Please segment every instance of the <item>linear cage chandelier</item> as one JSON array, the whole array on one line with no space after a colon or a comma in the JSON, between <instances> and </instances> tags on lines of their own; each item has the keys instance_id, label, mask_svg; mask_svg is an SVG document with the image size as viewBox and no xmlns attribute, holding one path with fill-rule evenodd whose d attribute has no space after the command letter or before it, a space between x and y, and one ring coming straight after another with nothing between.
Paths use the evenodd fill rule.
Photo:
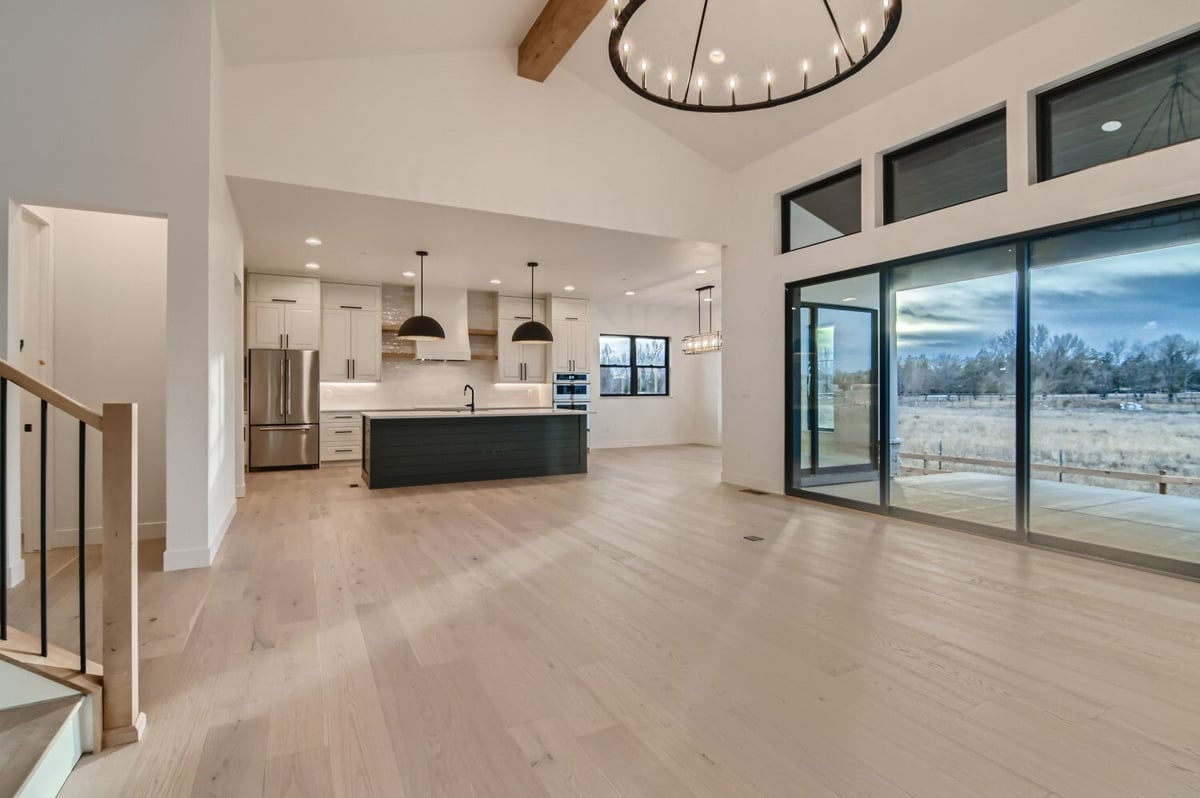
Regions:
<instances>
[{"instance_id":1,"label":"linear cage chandelier","mask_svg":"<svg viewBox=\"0 0 1200 798\"><path fill-rule=\"evenodd\" d=\"M685 336L682 341L683 355L693 355L709 353L720 351L722 346L722 335L720 331L713 331L712 292L715 286L707 285L696 289L698 309L698 334ZM709 318L708 331L704 331L702 327L702 303L708 303L709 309ZM702 296L704 292L708 293L707 297Z\"/></svg>"},{"instance_id":2,"label":"linear cage chandelier","mask_svg":"<svg viewBox=\"0 0 1200 798\"><path fill-rule=\"evenodd\" d=\"M899 26L902 0L653 0L613 0L608 59L618 77L630 90L650 101L676 109L697 112L738 112L769 108L797 101L836 85L864 68L888 45Z\"/></svg>"}]
</instances>

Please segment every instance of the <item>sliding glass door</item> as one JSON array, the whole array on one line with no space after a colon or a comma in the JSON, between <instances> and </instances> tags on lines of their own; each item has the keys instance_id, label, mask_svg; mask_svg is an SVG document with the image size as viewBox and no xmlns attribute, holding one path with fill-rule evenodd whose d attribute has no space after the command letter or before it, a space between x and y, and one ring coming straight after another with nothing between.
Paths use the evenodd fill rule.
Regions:
<instances>
[{"instance_id":1,"label":"sliding glass door","mask_svg":"<svg viewBox=\"0 0 1200 798\"><path fill-rule=\"evenodd\" d=\"M1035 240L1031 246L1030 292L1032 373L1030 531L1035 541L1087 553L1128 558L1151 567L1164 567L1164 560L1200 564L1200 210L1188 209Z\"/></svg>"},{"instance_id":2,"label":"sliding glass door","mask_svg":"<svg viewBox=\"0 0 1200 798\"><path fill-rule=\"evenodd\" d=\"M878 504L879 446L879 366L877 344L879 337L879 282L878 273L806 287L793 292L791 309L791 370L792 486L855 501Z\"/></svg>"},{"instance_id":3,"label":"sliding glass door","mask_svg":"<svg viewBox=\"0 0 1200 798\"><path fill-rule=\"evenodd\" d=\"M1017 264L1013 246L1008 245L916 262L893 269L894 320L889 346L895 377L890 396L891 439L898 452L888 494L891 507L955 520L982 528L1011 531L1017 527L1016 486L1016 344Z\"/></svg>"},{"instance_id":4,"label":"sliding glass door","mask_svg":"<svg viewBox=\"0 0 1200 798\"><path fill-rule=\"evenodd\" d=\"M993 534L1200 577L1200 206L1191 205L1084 225L1068 231L1031 235L1002 244L899 262L856 274L801 282L788 287L788 492L967 530Z\"/></svg>"}]
</instances>

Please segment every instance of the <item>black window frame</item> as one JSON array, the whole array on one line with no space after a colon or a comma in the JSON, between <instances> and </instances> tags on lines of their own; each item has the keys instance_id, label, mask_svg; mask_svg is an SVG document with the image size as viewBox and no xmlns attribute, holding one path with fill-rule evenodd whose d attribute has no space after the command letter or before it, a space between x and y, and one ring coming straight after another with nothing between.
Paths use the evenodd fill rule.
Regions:
<instances>
[{"instance_id":1,"label":"black window frame","mask_svg":"<svg viewBox=\"0 0 1200 798\"><path fill-rule=\"evenodd\" d=\"M1004 144L1007 148L1007 107L1002 107L955 125L948 129L923 138L883 155L882 167L883 189L883 224L888 225L1000 194L1006 193L1009 189L1007 151L1005 153L1004 189L992 191L915 214L897 218L895 212L895 187L891 167L895 161L913 153L936 148L940 145L959 136L1002 122Z\"/></svg>"},{"instance_id":2,"label":"black window frame","mask_svg":"<svg viewBox=\"0 0 1200 798\"><path fill-rule=\"evenodd\" d=\"M858 234L862 233L862 164L859 162L828 176L783 193L780 198L781 241L781 254L798 251L814 246ZM791 247L791 234L790 211L792 201L796 198L828 187L856 175L859 181L859 229L830 238L796 247Z\"/></svg>"},{"instance_id":3,"label":"black window frame","mask_svg":"<svg viewBox=\"0 0 1200 798\"><path fill-rule=\"evenodd\" d=\"M1200 564L1093 543L1072 544L1069 540L1032 528L1030 514L1033 400L1030 343L1031 319L1031 275L1036 268L1031 257L1033 247L1043 239L1101 228L1111 224L1136 223L1163 213L1200 211L1200 193L1035 228L1029 228L991 238L929 251L855 268L787 282L784 286L784 374L783 387L784 427L783 452L786 495L889 517L1061 551L1068 551L1200 580ZM1016 453L1015 530L891 505L888 466L881 466L878 503L836 496L796 486L792 393L794 386L794 291L828 282L867 274L878 277L886 309L876 332L880 363L879 386L891 385L893 370L885 353L892 344L889 327L897 315L891 286L894 269L942 257L986 250L1005 245L1011 246L1017 271L1016 306ZM894 407L881 396L879 411L880 430L890 430Z\"/></svg>"},{"instance_id":4,"label":"black window frame","mask_svg":"<svg viewBox=\"0 0 1200 798\"><path fill-rule=\"evenodd\" d=\"M603 379L600 380L601 390L600 396L605 398L614 397L670 397L670 362L671 340L669 336L633 334L617 334L601 333L600 338L627 338L630 346L630 364L608 364L603 361L603 347L600 348L600 358L597 362L602 374L605 368L620 368L629 369L630 373L629 385L631 390L627 393L603 393ZM663 366L649 365L638 365L637 360L637 339L650 340L658 340L664 342L664 362ZM665 379L663 393L642 393L638 391L638 372L643 369L652 370L663 370Z\"/></svg>"},{"instance_id":5,"label":"black window frame","mask_svg":"<svg viewBox=\"0 0 1200 798\"><path fill-rule=\"evenodd\" d=\"M1112 76L1127 70L1136 68L1144 63L1161 57L1173 51L1200 47L1200 31L1196 31L1110 65L1102 67L1062 84L1038 93L1035 99L1036 118L1035 122L1036 162L1037 182L1040 183L1162 149L1177 145L1167 144L1111 160L1083 167L1059 174L1051 174L1051 130L1048 106L1052 100L1077 89L1099 83ZM1200 140L1194 138L1187 141Z\"/></svg>"}]
</instances>

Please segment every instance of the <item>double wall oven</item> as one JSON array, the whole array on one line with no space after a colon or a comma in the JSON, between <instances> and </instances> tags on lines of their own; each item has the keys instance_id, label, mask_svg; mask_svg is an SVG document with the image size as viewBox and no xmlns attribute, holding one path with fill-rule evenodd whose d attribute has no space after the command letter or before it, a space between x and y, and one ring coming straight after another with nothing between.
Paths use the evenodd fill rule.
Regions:
<instances>
[{"instance_id":1,"label":"double wall oven","mask_svg":"<svg viewBox=\"0 0 1200 798\"><path fill-rule=\"evenodd\" d=\"M552 405L555 410L572 410L590 412L591 394L590 374L582 372L558 372L553 374L552 395ZM590 431L590 415L586 422Z\"/></svg>"}]
</instances>

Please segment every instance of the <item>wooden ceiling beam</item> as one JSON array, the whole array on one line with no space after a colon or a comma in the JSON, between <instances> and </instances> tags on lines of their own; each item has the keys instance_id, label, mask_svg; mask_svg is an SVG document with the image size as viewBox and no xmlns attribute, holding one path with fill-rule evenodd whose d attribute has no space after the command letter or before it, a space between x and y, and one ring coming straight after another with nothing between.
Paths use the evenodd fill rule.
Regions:
<instances>
[{"instance_id":1,"label":"wooden ceiling beam","mask_svg":"<svg viewBox=\"0 0 1200 798\"><path fill-rule=\"evenodd\" d=\"M540 82L544 82L599 12L607 5L606 0L547 0L546 4L520 45L518 52L518 74L522 77Z\"/></svg>"}]
</instances>

